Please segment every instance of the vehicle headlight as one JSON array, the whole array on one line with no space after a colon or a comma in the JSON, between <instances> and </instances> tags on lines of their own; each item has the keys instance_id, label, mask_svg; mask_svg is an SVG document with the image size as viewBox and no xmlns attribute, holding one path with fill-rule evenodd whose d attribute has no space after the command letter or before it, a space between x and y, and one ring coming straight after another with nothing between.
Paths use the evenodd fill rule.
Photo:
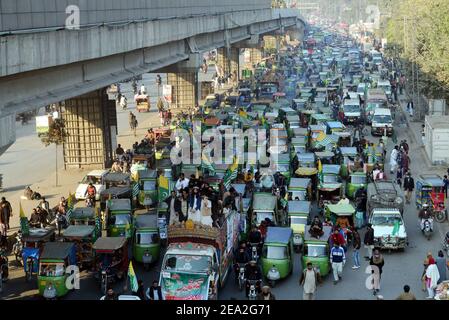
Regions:
<instances>
[{"instance_id":1,"label":"vehicle headlight","mask_svg":"<svg viewBox=\"0 0 449 320\"><path fill-rule=\"evenodd\" d=\"M293 242L296 245L298 245L302 243L302 239L301 235L297 234L298 235L294 235Z\"/></svg>"},{"instance_id":2,"label":"vehicle headlight","mask_svg":"<svg viewBox=\"0 0 449 320\"><path fill-rule=\"evenodd\" d=\"M403 202L402 198L398 197L395 199L395 203L400 204Z\"/></svg>"}]
</instances>

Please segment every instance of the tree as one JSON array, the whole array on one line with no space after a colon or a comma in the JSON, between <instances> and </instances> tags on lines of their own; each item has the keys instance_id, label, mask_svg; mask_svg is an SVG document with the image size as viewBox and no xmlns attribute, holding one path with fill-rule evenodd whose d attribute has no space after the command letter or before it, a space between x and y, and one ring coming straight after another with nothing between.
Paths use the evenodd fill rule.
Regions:
<instances>
[{"instance_id":1,"label":"tree","mask_svg":"<svg viewBox=\"0 0 449 320\"><path fill-rule=\"evenodd\" d=\"M49 132L45 135L41 136L41 140L46 147L50 146L51 144L55 144L56 150L56 156L55 160L56 170L56 186L58 186L58 145L63 144L68 135L65 128L65 121L60 118L56 119L53 119L49 126Z\"/></svg>"}]
</instances>

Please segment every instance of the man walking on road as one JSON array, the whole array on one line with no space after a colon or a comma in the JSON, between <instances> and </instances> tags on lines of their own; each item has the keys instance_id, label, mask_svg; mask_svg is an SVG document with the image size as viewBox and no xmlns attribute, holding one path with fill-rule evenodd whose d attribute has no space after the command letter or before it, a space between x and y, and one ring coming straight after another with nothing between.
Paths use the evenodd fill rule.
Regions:
<instances>
[{"instance_id":1,"label":"man walking on road","mask_svg":"<svg viewBox=\"0 0 449 320\"><path fill-rule=\"evenodd\" d=\"M320 274L314 269L312 264L311 262L307 262L307 267L303 272L300 281L300 286L303 286L303 300L315 300L315 296L318 284L320 283Z\"/></svg>"},{"instance_id":2,"label":"man walking on road","mask_svg":"<svg viewBox=\"0 0 449 320\"><path fill-rule=\"evenodd\" d=\"M338 242L334 242L334 245L330 253L330 259L333 271L334 281L334 285L336 285L338 281L342 279L341 275L343 271L343 267L346 261L345 252Z\"/></svg>"},{"instance_id":3,"label":"man walking on road","mask_svg":"<svg viewBox=\"0 0 449 320\"><path fill-rule=\"evenodd\" d=\"M136 130L138 123L135 115L130 111L129 116L129 123L131 131L135 134L133 135L136 136Z\"/></svg>"},{"instance_id":4,"label":"man walking on road","mask_svg":"<svg viewBox=\"0 0 449 320\"><path fill-rule=\"evenodd\" d=\"M405 291L397 297L396 300L416 300L416 298L413 293L410 292L410 287L407 285L405 285L403 289Z\"/></svg>"},{"instance_id":5,"label":"man walking on road","mask_svg":"<svg viewBox=\"0 0 449 320\"><path fill-rule=\"evenodd\" d=\"M366 250L367 248L367 254L369 255L365 256L366 261L367 260L370 260L372 256L372 254L374 247L374 229L373 229L371 224L368 224L367 226L367 230L364 237L364 243Z\"/></svg>"},{"instance_id":6,"label":"man walking on road","mask_svg":"<svg viewBox=\"0 0 449 320\"><path fill-rule=\"evenodd\" d=\"M411 172L407 172L406 176L404 179L403 187L405 192L406 202L408 205L410 202L411 196L415 187L414 180L411 176Z\"/></svg>"},{"instance_id":7,"label":"man walking on road","mask_svg":"<svg viewBox=\"0 0 449 320\"><path fill-rule=\"evenodd\" d=\"M3 197L1 198L0 207L0 217L1 221L5 224L7 229L11 228L10 227L9 224L10 218L12 215L12 207L9 201L7 201L5 197Z\"/></svg>"}]
</instances>

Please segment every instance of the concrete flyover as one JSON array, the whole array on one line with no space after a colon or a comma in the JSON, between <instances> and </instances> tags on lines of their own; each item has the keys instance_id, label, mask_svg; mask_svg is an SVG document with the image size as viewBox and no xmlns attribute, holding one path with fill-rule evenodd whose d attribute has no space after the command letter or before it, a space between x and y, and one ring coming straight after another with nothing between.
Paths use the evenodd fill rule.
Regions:
<instances>
[{"instance_id":1,"label":"concrete flyover","mask_svg":"<svg viewBox=\"0 0 449 320\"><path fill-rule=\"evenodd\" d=\"M246 40L258 41L260 35L290 28L303 30L305 24L299 17L299 11L291 9L271 9L271 0L223 0L218 3L214 0L127 0L83 0L52 1L38 0L0 0L0 111L1 117L43 106L87 93L147 72L152 72L177 63L198 57L201 52L221 47L228 47ZM65 29L66 7L74 4L80 8L80 30Z\"/></svg>"}]
</instances>

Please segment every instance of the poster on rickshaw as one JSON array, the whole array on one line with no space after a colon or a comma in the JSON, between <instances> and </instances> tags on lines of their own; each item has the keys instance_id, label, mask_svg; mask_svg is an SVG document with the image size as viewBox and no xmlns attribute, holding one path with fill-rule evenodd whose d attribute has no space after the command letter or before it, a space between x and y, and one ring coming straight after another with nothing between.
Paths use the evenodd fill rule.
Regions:
<instances>
[{"instance_id":1,"label":"poster on rickshaw","mask_svg":"<svg viewBox=\"0 0 449 320\"><path fill-rule=\"evenodd\" d=\"M166 102L168 103L172 103L172 85L163 85L163 96Z\"/></svg>"},{"instance_id":2,"label":"poster on rickshaw","mask_svg":"<svg viewBox=\"0 0 449 320\"><path fill-rule=\"evenodd\" d=\"M209 276L206 274L193 274L177 273L163 272L161 284L164 295L165 300L208 300L209 284Z\"/></svg>"}]
</instances>

